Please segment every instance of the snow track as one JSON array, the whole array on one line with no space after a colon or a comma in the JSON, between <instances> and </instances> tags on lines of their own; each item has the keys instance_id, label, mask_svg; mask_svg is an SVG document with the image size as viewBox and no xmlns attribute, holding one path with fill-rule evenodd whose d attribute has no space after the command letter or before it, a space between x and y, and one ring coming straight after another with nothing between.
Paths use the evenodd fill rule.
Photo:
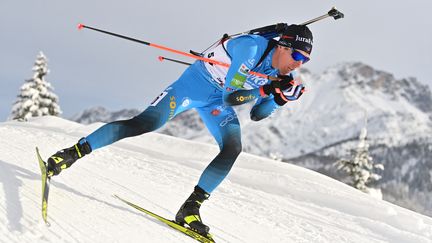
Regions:
<instances>
[{"instance_id":1,"label":"snow track","mask_svg":"<svg viewBox=\"0 0 432 243\"><path fill-rule=\"evenodd\" d=\"M0 122L0 242L195 242L116 200L112 195L117 194L147 209L172 218L193 189L202 171L217 153L218 147L153 133L125 140L93 152L52 180L48 212L51 227L44 226L40 211L40 177L34 149L38 145L44 158L58 150L71 145L101 124L84 126L54 117L42 117L26 122ZM432 242L432 219L386 202L380 201L327 177L303 168L242 153L228 177L203 206L201 212L203 219L211 228L217 242L405 242Z\"/></svg>"}]
</instances>

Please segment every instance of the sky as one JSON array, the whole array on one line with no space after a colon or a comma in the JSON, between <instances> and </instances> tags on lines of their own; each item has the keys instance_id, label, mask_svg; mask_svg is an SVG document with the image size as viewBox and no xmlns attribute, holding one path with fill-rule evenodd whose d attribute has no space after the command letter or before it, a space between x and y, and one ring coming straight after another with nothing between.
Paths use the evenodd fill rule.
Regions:
<instances>
[{"instance_id":1,"label":"sky","mask_svg":"<svg viewBox=\"0 0 432 243\"><path fill-rule=\"evenodd\" d=\"M151 242L170 243L197 242L130 207L112 196L116 194L146 209L171 219L192 191L202 171L219 151L217 146L154 133L123 140L86 156L51 180L48 204L48 222L52 225L46 228L41 215L41 189L40 171L33 148L38 141L45 141L39 148L43 157L58 149L60 143L73 143L100 123L86 126L55 117L37 117L25 123L13 121L0 123L0 242L5 243L68 242L92 243L97 242ZM229 175L201 206L200 214L218 243L232 242L241 243L281 242L300 243L309 242L332 243L432 243L432 218L411 211L371 196L333 179L313 171L290 164L242 153L237 160Z\"/></svg>"},{"instance_id":2,"label":"sky","mask_svg":"<svg viewBox=\"0 0 432 243\"><path fill-rule=\"evenodd\" d=\"M345 61L360 61L380 70L394 74L396 78L416 77L422 83L432 86L432 52L429 47L432 37L432 19L430 15L432 0L399 1L381 0L347 1L313 0L295 1L269 0L263 2L255 0L245 1L220 0L217 4L199 0L181 1L151 1L127 0L123 1L103 0L85 1L81 0L71 1L39 0L29 1L1 0L0 8L0 121L7 119L23 81L32 77L31 69L39 51L43 51L49 60L48 66L51 71L46 78L53 86L60 99L63 116L67 118L87 108L101 106L114 110L129 108L143 109L181 74L186 67L180 64L157 61L160 55L190 61L192 60L146 46L87 30L78 31L77 24L82 23L184 51L193 50L202 51L225 33L236 33L263 26L281 22L290 23L300 23L324 14L334 6L345 14L345 18L336 21L330 18L310 25L314 38L312 59L305 67L318 74L326 68Z\"/></svg>"}]
</instances>

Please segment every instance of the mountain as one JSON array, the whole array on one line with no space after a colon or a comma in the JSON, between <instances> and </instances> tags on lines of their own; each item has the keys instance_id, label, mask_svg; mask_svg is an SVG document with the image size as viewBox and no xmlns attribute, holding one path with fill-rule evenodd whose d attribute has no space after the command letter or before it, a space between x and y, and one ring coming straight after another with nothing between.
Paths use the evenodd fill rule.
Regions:
<instances>
[{"instance_id":1,"label":"mountain","mask_svg":"<svg viewBox=\"0 0 432 243\"><path fill-rule=\"evenodd\" d=\"M83 125L54 117L38 117L26 122L9 121L0 124L0 226L0 242L156 242L196 242L115 199L112 195L117 194L161 215L172 218L192 190L202 171L219 151L216 146L154 133L127 139L95 151L78 161L71 167L52 179L49 199L48 216L51 226L46 228L40 213L41 193L40 173L34 147L38 145L44 158L61 148L69 146L102 124ZM216 242L340 242L361 243L366 242L381 243L385 242L432 243L432 218L414 212L372 197L328 177L307 169L286 163L279 162L242 152L227 178L201 207L201 216L210 227Z\"/></svg>"},{"instance_id":2,"label":"mountain","mask_svg":"<svg viewBox=\"0 0 432 243\"><path fill-rule=\"evenodd\" d=\"M398 79L386 72L375 70L371 67L360 63L344 63L336 66L328 70L318 77L312 79L311 90L309 97L305 96L304 104L296 111L295 116L304 109L304 115L299 116L301 120L316 121L314 125L294 119L293 123L299 123L296 128L302 131L309 130L304 139L295 139L291 142L305 150L301 153L288 157L296 164L302 165L338 179L344 177L334 169L333 162L339 158L346 157L349 149L356 147L356 139L361 127L365 125L364 118L366 113L368 118L367 126L370 146L369 150L373 158L385 166L383 177L378 186L382 188L385 199L432 216L432 174L432 96L428 86L420 84L415 78ZM293 132L287 136L296 136Z\"/></svg>"},{"instance_id":3,"label":"mountain","mask_svg":"<svg viewBox=\"0 0 432 243\"><path fill-rule=\"evenodd\" d=\"M105 123L116 120L127 119L136 115L139 114L139 111L135 109L123 109L118 111L112 112L108 111L106 108L99 106L88 109L76 114L69 119L83 124L89 124L97 122L103 122Z\"/></svg>"},{"instance_id":4,"label":"mountain","mask_svg":"<svg viewBox=\"0 0 432 243\"><path fill-rule=\"evenodd\" d=\"M377 70L363 63L353 62L338 64L317 75L305 69L301 70L303 78L307 83L308 91L296 102L289 103L270 117L259 122L250 121L249 116L250 105L236 107L241 121L244 151L265 157L274 156L279 157L286 161L312 169L339 180L344 181L347 177L335 168L334 162L341 158L347 158L349 151L357 146L357 141L361 128L367 123L369 150L374 160L384 165L385 169L377 186L382 188L384 199L428 215L432 215L432 139L432 96L429 87L420 83L414 78L398 79L388 72ZM198 141L214 143L195 111L181 113L158 132Z\"/></svg>"}]
</instances>

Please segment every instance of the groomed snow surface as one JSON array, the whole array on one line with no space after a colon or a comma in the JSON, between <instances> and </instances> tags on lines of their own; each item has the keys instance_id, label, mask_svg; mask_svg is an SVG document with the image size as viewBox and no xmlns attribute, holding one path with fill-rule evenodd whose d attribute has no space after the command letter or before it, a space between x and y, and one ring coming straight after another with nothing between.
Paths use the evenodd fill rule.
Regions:
<instances>
[{"instance_id":1,"label":"groomed snow surface","mask_svg":"<svg viewBox=\"0 0 432 243\"><path fill-rule=\"evenodd\" d=\"M0 242L190 242L194 240L177 232L115 199L112 195L116 194L145 208L170 218L174 216L180 206L192 191L202 171L218 152L218 147L153 133L127 139L93 152L52 180L48 212L48 216L51 226L47 227L42 220L40 211L41 191L40 172L35 153L35 146L39 146L42 156L46 158L58 150L72 145L102 124L95 124L86 126L53 117L32 118L29 122L0 122ZM312 171L296 166L242 153L227 178L203 205L200 212L204 222L210 226L216 242L360 242L364 243L381 242L432 242L432 219L386 202L375 199L344 184Z\"/></svg>"}]
</instances>

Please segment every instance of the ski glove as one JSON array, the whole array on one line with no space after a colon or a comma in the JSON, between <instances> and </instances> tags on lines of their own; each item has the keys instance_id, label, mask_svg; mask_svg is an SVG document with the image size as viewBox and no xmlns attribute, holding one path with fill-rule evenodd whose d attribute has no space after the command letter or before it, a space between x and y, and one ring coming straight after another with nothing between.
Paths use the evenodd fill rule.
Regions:
<instances>
[{"instance_id":1,"label":"ski glove","mask_svg":"<svg viewBox=\"0 0 432 243\"><path fill-rule=\"evenodd\" d=\"M296 86L291 88L290 93L288 96L285 92L284 97L289 101L293 101L299 99L301 95L305 92L305 86L302 84L300 84Z\"/></svg>"},{"instance_id":2,"label":"ski glove","mask_svg":"<svg viewBox=\"0 0 432 243\"><path fill-rule=\"evenodd\" d=\"M274 80L267 84L260 87L260 94L263 96L267 96L271 94L273 94L275 102L280 106L282 106L287 103L287 99L283 93L283 91L288 91L292 89L294 84L293 78L292 75L278 75L279 80Z\"/></svg>"}]
</instances>

